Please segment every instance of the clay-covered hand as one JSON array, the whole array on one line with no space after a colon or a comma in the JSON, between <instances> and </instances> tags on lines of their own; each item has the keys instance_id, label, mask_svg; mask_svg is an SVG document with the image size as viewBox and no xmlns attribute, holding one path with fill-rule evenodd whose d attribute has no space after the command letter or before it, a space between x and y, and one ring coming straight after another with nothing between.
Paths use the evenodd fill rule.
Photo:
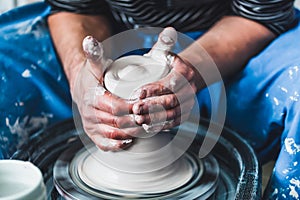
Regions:
<instances>
[{"instance_id":1,"label":"clay-covered hand","mask_svg":"<svg viewBox=\"0 0 300 200\"><path fill-rule=\"evenodd\" d=\"M134 136L141 131L141 127L137 126L132 113L132 105L124 100L112 94L103 87L103 72L107 66L111 63L111 60L106 60L103 56L103 51L102 44L92 37L88 35L83 41L83 49L86 55L87 59L77 76L76 82L72 94L73 99L76 103L81 116L83 127L86 133L99 148L106 151L116 151L126 147L132 143Z\"/></svg>"},{"instance_id":2,"label":"clay-covered hand","mask_svg":"<svg viewBox=\"0 0 300 200\"><path fill-rule=\"evenodd\" d=\"M195 68L188 62L184 60L177 55L170 53L170 49L176 41L177 32L171 28L166 28L161 33L157 42L148 54L155 59L167 59L166 64L170 67L170 71L168 75L160 80L143 86L137 91L140 100L133 105L133 112L135 115L135 119L138 124L143 125L144 128L152 130L163 129L168 129L178 125L187 119L195 102L196 84Z\"/></svg>"}]
</instances>

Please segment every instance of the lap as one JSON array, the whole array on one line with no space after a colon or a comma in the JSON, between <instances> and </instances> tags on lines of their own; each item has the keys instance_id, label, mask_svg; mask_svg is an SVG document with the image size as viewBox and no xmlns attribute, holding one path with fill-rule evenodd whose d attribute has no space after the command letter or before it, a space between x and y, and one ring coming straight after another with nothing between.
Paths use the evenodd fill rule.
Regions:
<instances>
[{"instance_id":1,"label":"lap","mask_svg":"<svg viewBox=\"0 0 300 200\"><path fill-rule=\"evenodd\" d=\"M278 38L262 52L250 61L243 72L234 80L228 81L227 86L227 99L228 103L227 120L228 125L237 129L249 139L254 147L265 157L263 149L271 150L272 146L274 147L275 143L280 144L280 138L285 136L289 128L289 124L286 119L294 120L291 116L298 112L293 105L298 103L300 91L300 56L300 42L297 38L300 34L300 25L298 27L284 34Z\"/></svg>"},{"instance_id":2,"label":"lap","mask_svg":"<svg viewBox=\"0 0 300 200\"><path fill-rule=\"evenodd\" d=\"M225 81L227 106L226 120L225 125L241 134L254 147L261 162L263 163L273 159L276 161L272 177L265 193L265 199L279 199L284 198L291 199L295 199L299 198L300 192L300 171L298 165L300 162L300 96L300 42L299 38L300 32L300 24L297 27L283 34L276 39L263 51L249 61L244 70L233 79ZM199 93L200 110L205 114L209 113L211 105L207 100L208 96L207 89Z\"/></svg>"},{"instance_id":3,"label":"lap","mask_svg":"<svg viewBox=\"0 0 300 200\"><path fill-rule=\"evenodd\" d=\"M299 85L300 81L300 56L300 41L298 38L300 34L300 24L295 29L291 30L275 39L267 48L255 57L251 59L242 72L237 75L234 79L225 80L227 106L226 125L240 133L247 138L254 148L264 154L262 150L270 145L274 146L274 138L279 145L282 134L287 130L288 125L285 119L294 119L287 115L293 115L293 111L297 112L294 108L293 104L298 104L300 89ZM207 89L199 93L199 103L205 113L210 110L210 104Z\"/></svg>"}]
</instances>

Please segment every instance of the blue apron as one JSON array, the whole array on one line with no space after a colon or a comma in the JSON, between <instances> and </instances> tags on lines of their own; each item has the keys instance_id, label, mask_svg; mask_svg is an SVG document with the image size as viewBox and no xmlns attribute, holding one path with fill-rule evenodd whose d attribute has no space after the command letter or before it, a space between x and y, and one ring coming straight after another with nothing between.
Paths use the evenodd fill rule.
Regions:
<instances>
[{"instance_id":1,"label":"blue apron","mask_svg":"<svg viewBox=\"0 0 300 200\"><path fill-rule=\"evenodd\" d=\"M227 100L226 126L240 133L252 146L256 151L258 157L262 163L272 160L276 161L273 173L263 199L300 199L300 189L300 131L300 24L293 29L281 35L259 54L250 60L243 71L233 78L225 81ZM43 3L37 3L15 9L0 15L0 147L0 158L9 158L20 146L39 134L43 129L56 122L72 117L71 99L67 80L53 46L46 19L50 12L50 8ZM203 116L209 117L211 108L208 91L204 88L198 95L200 111ZM147 45L151 47L155 39L144 36L144 41L152 43ZM187 33L192 38L198 38L202 32Z\"/></svg>"},{"instance_id":2,"label":"blue apron","mask_svg":"<svg viewBox=\"0 0 300 200\"><path fill-rule=\"evenodd\" d=\"M47 26L46 19L50 9L43 3L35 4L15 9L7 13L0 15L0 114L0 146L2 157L6 158L11 156L20 146L29 141L30 137L34 137L46 127L58 121L68 118L72 116L72 109L70 108L71 100L67 81L56 55Z\"/></svg>"}]
</instances>

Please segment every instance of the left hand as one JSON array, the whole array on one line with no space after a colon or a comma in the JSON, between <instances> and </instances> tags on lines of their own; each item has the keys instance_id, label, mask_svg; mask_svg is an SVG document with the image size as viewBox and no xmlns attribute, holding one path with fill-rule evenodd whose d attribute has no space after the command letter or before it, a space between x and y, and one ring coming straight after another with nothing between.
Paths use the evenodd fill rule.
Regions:
<instances>
[{"instance_id":1,"label":"left hand","mask_svg":"<svg viewBox=\"0 0 300 200\"><path fill-rule=\"evenodd\" d=\"M83 126L85 132L96 145L101 149L105 151L118 151L132 145L135 137L137 135L143 131L142 127L136 125L135 121L131 114L132 104L106 90L103 84L103 73L106 68L112 61L108 60L103 57L103 49L101 44L94 38L88 35L83 42L83 49L86 55L86 61L82 66L76 78L76 81L72 91L72 97L78 108L81 118Z\"/></svg>"}]
</instances>

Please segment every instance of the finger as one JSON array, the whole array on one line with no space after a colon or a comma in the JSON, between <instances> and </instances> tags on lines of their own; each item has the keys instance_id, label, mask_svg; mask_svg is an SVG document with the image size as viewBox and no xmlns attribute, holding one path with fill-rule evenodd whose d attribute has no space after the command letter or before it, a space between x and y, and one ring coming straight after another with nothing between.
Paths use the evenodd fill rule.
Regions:
<instances>
[{"instance_id":1,"label":"finger","mask_svg":"<svg viewBox=\"0 0 300 200\"><path fill-rule=\"evenodd\" d=\"M85 37L82 43L82 46L85 53L88 59L90 59L92 62L97 63L97 62L100 63L103 56L103 47L101 43L97 41L94 37L90 36L86 36L88 37Z\"/></svg>"},{"instance_id":2,"label":"finger","mask_svg":"<svg viewBox=\"0 0 300 200\"><path fill-rule=\"evenodd\" d=\"M139 126L134 128L126 128L122 129L113 127L106 124L100 124L88 122L85 126L84 124L84 128L86 132L90 136L99 134L106 138L114 139L116 140L120 140L131 139L140 135L143 131L142 127Z\"/></svg>"},{"instance_id":3,"label":"finger","mask_svg":"<svg viewBox=\"0 0 300 200\"><path fill-rule=\"evenodd\" d=\"M172 70L177 72L177 73L182 75L186 80L190 81L194 78L195 74L195 67L194 69L193 65L179 57L180 56L174 55L174 59L172 63L171 62Z\"/></svg>"},{"instance_id":4,"label":"finger","mask_svg":"<svg viewBox=\"0 0 300 200\"><path fill-rule=\"evenodd\" d=\"M185 121L189 118L190 113L186 113L186 114L179 116L173 120L166 121L149 125L145 124L142 125L142 126L147 133L149 134L157 133L164 130L168 130L179 125Z\"/></svg>"},{"instance_id":5,"label":"finger","mask_svg":"<svg viewBox=\"0 0 300 200\"><path fill-rule=\"evenodd\" d=\"M119 115L124 115L132 113L132 103L117 96L106 90L99 82L97 86L89 86L81 99L83 106L88 107L88 106L111 114L121 116Z\"/></svg>"},{"instance_id":6,"label":"finger","mask_svg":"<svg viewBox=\"0 0 300 200\"><path fill-rule=\"evenodd\" d=\"M113 127L121 129L130 128L134 128L139 127L136 123L135 119L134 119L133 115L126 115L118 117L116 116L105 113L105 115L102 115L100 119L100 117L97 118L98 122L96 123L101 123L109 125Z\"/></svg>"},{"instance_id":7,"label":"finger","mask_svg":"<svg viewBox=\"0 0 300 200\"><path fill-rule=\"evenodd\" d=\"M183 86L189 85L194 89L192 90L196 91L196 88L194 82L194 71L191 67L186 65L179 57L176 57L175 60L177 64L176 68L173 68L169 74L165 77L158 81L151 83L145 85L139 88L135 93L135 95L142 99L153 96L163 95L166 94L175 93L180 90Z\"/></svg>"},{"instance_id":8,"label":"finger","mask_svg":"<svg viewBox=\"0 0 300 200\"><path fill-rule=\"evenodd\" d=\"M95 109L101 110L110 114L119 116L122 115L131 114L132 112L132 103L114 95L110 92L106 90L105 89L104 87L98 84L98 86L95 86L89 87L87 91L82 98L84 107L92 107Z\"/></svg>"},{"instance_id":9,"label":"finger","mask_svg":"<svg viewBox=\"0 0 300 200\"><path fill-rule=\"evenodd\" d=\"M96 77L98 77L97 79L101 78L103 75L103 73L108 66L109 65L110 65L112 61L110 59L106 59L104 56L103 49L103 45L94 38L92 36L88 36L84 38L82 45L87 58L88 59L87 66L92 74Z\"/></svg>"},{"instance_id":10,"label":"finger","mask_svg":"<svg viewBox=\"0 0 300 200\"><path fill-rule=\"evenodd\" d=\"M140 115L135 115L135 117L136 123L140 125L145 124L149 125L150 124L154 124L167 121L172 120L179 115L180 115L180 106L177 107L173 109L161 111L157 111L150 114Z\"/></svg>"},{"instance_id":11,"label":"finger","mask_svg":"<svg viewBox=\"0 0 300 200\"><path fill-rule=\"evenodd\" d=\"M151 109L151 111L149 114L139 115L135 115L135 119L136 123L140 125L145 124L153 124L168 121L173 120L181 116L181 115L185 115L186 113L190 113L191 110L194 104L194 100L189 100L187 101L186 101L179 106L179 105L171 109L167 110L165 110L161 109L161 106L158 106L158 108Z\"/></svg>"},{"instance_id":12,"label":"finger","mask_svg":"<svg viewBox=\"0 0 300 200\"><path fill-rule=\"evenodd\" d=\"M148 98L139 101L135 103L134 102L132 109L133 113L137 115L146 114L150 112L149 108L151 108L156 105L160 105L164 107L166 109L170 109L179 105L183 103L188 100L190 100L194 102L195 94L196 87L192 82L191 85L187 85L187 86L180 89L177 93L173 94L168 94L164 95L160 94L161 96L148 97Z\"/></svg>"},{"instance_id":13,"label":"finger","mask_svg":"<svg viewBox=\"0 0 300 200\"><path fill-rule=\"evenodd\" d=\"M150 56L155 59L160 59L163 55L165 58L168 53L169 53L176 42L177 40L177 33L175 29L171 27L167 27L160 33L157 41L153 46L149 53L147 54L146 55L146 56Z\"/></svg>"},{"instance_id":14,"label":"finger","mask_svg":"<svg viewBox=\"0 0 300 200\"><path fill-rule=\"evenodd\" d=\"M138 89L134 92L134 96L138 98L139 99L143 99L155 96L170 94L172 93L171 87L170 89L163 81L160 80L158 81L144 85Z\"/></svg>"},{"instance_id":15,"label":"finger","mask_svg":"<svg viewBox=\"0 0 300 200\"><path fill-rule=\"evenodd\" d=\"M87 62L87 66L92 74L96 77L102 77L103 71L104 71L103 67L105 67L102 65L103 49L102 44L97 41L96 39L91 36L86 36L88 37L85 37L82 43L83 49L85 53L88 60Z\"/></svg>"},{"instance_id":16,"label":"finger","mask_svg":"<svg viewBox=\"0 0 300 200\"><path fill-rule=\"evenodd\" d=\"M125 128L129 128L138 127L138 125L136 123L133 115L123 115L119 116L111 115L110 113L104 112L101 110L93 109L90 111L85 113L83 116L86 120L88 120L93 123L106 124L113 127L122 129Z\"/></svg>"},{"instance_id":17,"label":"finger","mask_svg":"<svg viewBox=\"0 0 300 200\"><path fill-rule=\"evenodd\" d=\"M119 151L128 147L133 143L133 139L119 140L117 140L106 138L100 135L93 135L92 134L91 139L98 147L104 151Z\"/></svg>"},{"instance_id":18,"label":"finger","mask_svg":"<svg viewBox=\"0 0 300 200\"><path fill-rule=\"evenodd\" d=\"M114 95L110 92L105 90L104 92L99 94L100 95L96 95L93 101L93 107L94 107L99 110L109 113L116 116L131 114L132 112L132 103Z\"/></svg>"},{"instance_id":19,"label":"finger","mask_svg":"<svg viewBox=\"0 0 300 200\"><path fill-rule=\"evenodd\" d=\"M163 127L162 130L165 130L173 128L180 125L181 124L186 121L187 121L188 117L189 119L190 113L186 113L183 115L179 116L173 120L167 121L166 124L165 122Z\"/></svg>"},{"instance_id":20,"label":"finger","mask_svg":"<svg viewBox=\"0 0 300 200\"><path fill-rule=\"evenodd\" d=\"M154 111L155 109L158 105L164 108L165 109L163 110L168 109L175 107L179 105L179 102L175 94L169 94L165 95L152 97L146 98L148 99L141 100L135 103L132 108L133 113L137 115L146 114Z\"/></svg>"}]
</instances>

